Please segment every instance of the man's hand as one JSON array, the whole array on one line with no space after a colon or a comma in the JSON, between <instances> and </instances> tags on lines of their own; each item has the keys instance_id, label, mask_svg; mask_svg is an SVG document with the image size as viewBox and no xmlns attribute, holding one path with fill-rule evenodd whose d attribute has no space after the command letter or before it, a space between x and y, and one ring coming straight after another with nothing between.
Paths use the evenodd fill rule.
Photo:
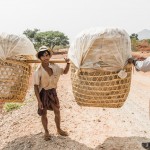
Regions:
<instances>
[{"instance_id":1,"label":"man's hand","mask_svg":"<svg viewBox=\"0 0 150 150\"><path fill-rule=\"evenodd\" d=\"M129 58L128 60L128 63L131 63L135 66L137 59L132 57L133 58Z\"/></svg>"},{"instance_id":2,"label":"man's hand","mask_svg":"<svg viewBox=\"0 0 150 150\"><path fill-rule=\"evenodd\" d=\"M66 63L70 63L70 60L68 58L64 58L66 62Z\"/></svg>"},{"instance_id":3,"label":"man's hand","mask_svg":"<svg viewBox=\"0 0 150 150\"><path fill-rule=\"evenodd\" d=\"M59 109L60 107L59 101L56 101L56 104Z\"/></svg>"},{"instance_id":4,"label":"man's hand","mask_svg":"<svg viewBox=\"0 0 150 150\"><path fill-rule=\"evenodd\" d=\"M63 73L66 74L68 73L70 65L70 61L69 63L70 60L68 58L64 58L66 62L67 63Z\"/></svg>"},{"instance_id":5,"label":"man's hand","mask_svg":"<svg viewBox=\"0 0 150 150\"><path fill-rule=\"evenodd\" d=\"M41 101L39 102L38 103L38 108L43 109L43 105Z\"/></svg>"},{"instance_id":6,"label":"man's hand","mask_svg":"<svg viewBox=\"0 0 150 150\"><path fill-rule=\"evenodd\" d=\"M134 59L133 58L129 58L128 61L128 63L133 63Z\"/></svg>"}]
</instances>

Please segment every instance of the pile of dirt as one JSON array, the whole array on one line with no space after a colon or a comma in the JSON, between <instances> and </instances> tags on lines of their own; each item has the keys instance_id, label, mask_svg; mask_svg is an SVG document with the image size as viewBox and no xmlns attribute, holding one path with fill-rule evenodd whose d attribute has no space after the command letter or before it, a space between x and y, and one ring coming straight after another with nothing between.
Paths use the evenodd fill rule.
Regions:
<instances>
[{"instance_id":1,"label":"pile of dirt","mask_svg":"<svg viewBox=\"0 0 150 150\"><path fill-rule=\"evenodd\" d=\"M146 52L150 52L150 42L149 44L148 40L141 40L143 41L139 41L136 47L138 51Z\"/></svg>"}]
</instances>

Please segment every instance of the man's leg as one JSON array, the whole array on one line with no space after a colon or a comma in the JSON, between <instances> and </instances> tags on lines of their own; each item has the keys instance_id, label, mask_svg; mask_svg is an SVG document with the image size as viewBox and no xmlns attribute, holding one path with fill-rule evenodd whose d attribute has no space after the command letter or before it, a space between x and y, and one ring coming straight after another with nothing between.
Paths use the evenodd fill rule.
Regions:
<instances>
[{"instance_id":1,"label":"man's leg","mask_svg":"<svg viewBox=\"0 0 150 150\"><path fill-rule=\"evenodd\" d=\"M42 124L45 131L44 139L46 140L50 140L50 137L48 129L48 123L47 114L47 110L45 109L44 108L43 113L41 117Z\"/></svg>"},{"instance_id":2,"label":"man's leg","mask_svg":"<svg viewBox=\"0 0 150 150\"><path fill-rule=\"evenodd\" d=\"M58 134L62 135L63 136L68 136L68 133L62 130L60 126L60 119L61 121L60 116L60 111L58 107L57 108L54 104L50 105L52 106L54 111L55 117L55 121L57 129Z\"/></svg>"}]
</instances>

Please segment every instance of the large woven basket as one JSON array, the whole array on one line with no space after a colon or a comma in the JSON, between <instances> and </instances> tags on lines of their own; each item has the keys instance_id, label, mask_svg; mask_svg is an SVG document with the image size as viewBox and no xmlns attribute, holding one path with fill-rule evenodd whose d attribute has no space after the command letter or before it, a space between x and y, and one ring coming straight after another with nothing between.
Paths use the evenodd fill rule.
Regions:
<instances>
[{"instance_id":1,"label":"large woven basket","mask_svg":"<svg viewBox=\"0 0 150 150\"><path fill-rule=\"evenodd\" d=\"M16 60L8 60L2 61L1 59L0 64L0 101L4 103L7 102L23 102L25 96L28 88L30 73L31 75L31 66L28 64L24 62Z\"/></svg>"},{"instance_id":2,"label":"large woven basket","mask_svg":"<svg viewBox=\"0 0 150 150\"><path fill-rule=\"evenodd\" d=\"M118 76L118 72L112 72L100 70L98 71L90 71L87 69L81 70L81 71L77 73L77 69L72 63L71 68L71 75L73 92L76 102L81 106L99 107L103 107L116 108L121 107L124 103L128 95L130 89L131 79L132 66L133 65L129 64L125 67L127 73L127 77L123 79L122 79Z\"/></svg>"}]
</instances>

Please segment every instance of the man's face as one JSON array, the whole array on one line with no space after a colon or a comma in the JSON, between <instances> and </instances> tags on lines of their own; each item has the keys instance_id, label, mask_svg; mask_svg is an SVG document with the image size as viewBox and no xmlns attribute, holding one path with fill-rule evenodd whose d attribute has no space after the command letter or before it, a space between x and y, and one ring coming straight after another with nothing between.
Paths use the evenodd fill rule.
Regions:
<instances>
[{"instance_id":1,"label":"man's face","mask_svg":"<svg viewBox=\"0 0 150 150\"><path fill-rule=\"evenodd\" d=\"M45 63L48 63L50 58L51 58L51 54L50 56L47 51L43 54L44 55L40 57L40 60Z\"/></svg>"}]
</instances>

